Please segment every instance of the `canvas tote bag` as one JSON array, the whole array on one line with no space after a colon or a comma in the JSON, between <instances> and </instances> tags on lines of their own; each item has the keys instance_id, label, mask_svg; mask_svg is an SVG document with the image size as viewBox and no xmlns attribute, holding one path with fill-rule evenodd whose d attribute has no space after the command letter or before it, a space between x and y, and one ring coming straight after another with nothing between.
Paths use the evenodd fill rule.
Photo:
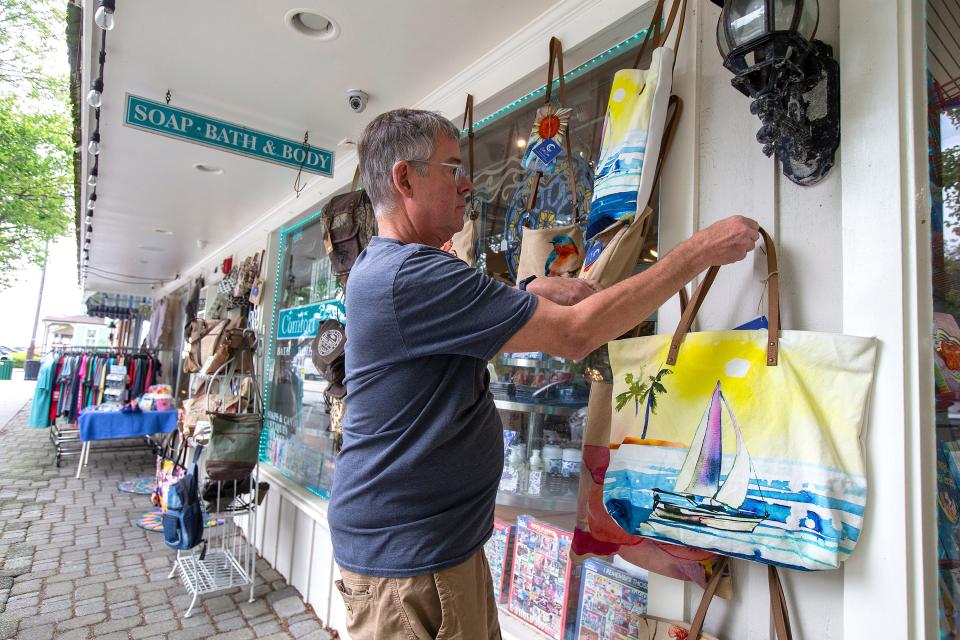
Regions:
<instances>
[{"instance_id":1,"label":"canvas tote bag","mask_svg":"<svg viewBox=\"0 0 960 640\"><path fill-rule=\"evenodd\" d=\"M632 275L649 232L652 219L652 210L648 201L642 213L614 223L591 239L587 244L585 261L579 275L581 279L596 281L605 288L617 283ZM655 178L655 185L659 180L663 163L682 111L682 100L673 95L670 99L671 112L668 118L666 135L662 153L659 158Z\"/></svg>"},{"instance_id":2,"label":"canvas tote bag","mask_svg":"<svg viewBox=\"0 0 960 640\"><path fill-rule=\"evenodd\" d=\"M767 255L769 329L687 333L719 269L711 267L698 288L673 337L661 335L614 341L608 345L614 378L612 432L626 434L613 454L604 478L603 501L610 516L628 533L789 568L812 570L835 568L852 553L861 529L867 490L860 436L877 355L876 339L803 331L780 331L778 262L772 238L761 229Z\"/></svg>"},{"instance_id":3,"label":"canvas tote bag","mask_svg":"<svg viewBox=\"0 0 960 640\"><path fill-rule=\"evenodd\" d=\"M563 66L563 52L560 40L554 37L550 41L549 50L548 75L544 105L539 109L534 133L528 143L524 163L529 168L538 167L526 206L528 211L535 207L540 180L544 172L550 172L561 164L565 164L572 200L573 221L570 225L539 229L523 229L519 263L516 277L519 281L534 275L540 277L549 276L576 277L583 262L583 235L579 225L579 213L574 164L567 124L570 113L567 103ZM562 147L567 155L565 163L558 163L557 157L545 164L535 153L537 147L562 135ZM561 109L555 109L551 102L554 64L558 70Z\"/></svg>"},{"instance_id":4,"label":"canvas tote bag","mask_svg":"<svg viewBox=\"0 0 960 640\"><path fill-rule=\"evenodd\" d=\"M480 206L475 192L472 192L465 217L463 229L455 234L452 239L443 245L443 250L459 258L471 267L475 267L477 262L477 249L479 238L479 228L478 221L480 210ZM474 145L473 116L473 96L468 94L465 108L463 128L467 129L468 143L469 177L472 184L475 178L474 167L475 158Z\"/></svg>"}]
</instances>

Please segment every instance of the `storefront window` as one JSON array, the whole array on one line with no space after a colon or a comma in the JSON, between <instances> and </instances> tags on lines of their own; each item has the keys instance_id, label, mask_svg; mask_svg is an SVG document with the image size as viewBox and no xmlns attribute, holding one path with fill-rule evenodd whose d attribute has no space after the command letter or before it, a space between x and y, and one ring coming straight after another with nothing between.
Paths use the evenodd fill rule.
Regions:
<instances>
[{"instance_id":1,"label":"storefront window","mask_svg":"<svg viewBox=\"0 0 960 640\"><path fill-rule=\"evenodd\" d=\"M938 497L938 542L940 614L940 638L960 638L960 327L957 322L960 318L960 46L953 35L960 30L960 11L939 0L930 0L927 5L928 80L929 112L929 157L931 208L935 384Z\"/></svg>"},{"instance_id":2,"label":"storefront window","mask_svg":"<svg viewBox=\"0 0 960 640\"><path fill-rule=\"evenodd\" d=\"M320 323L331 316L345 322L342 287L332 274L325 254L319 212L302 222L281 230L273 317L266 368L265 433L261 447L261 459L319 496L329 497L335 456L334 439L329 429L330 416L323 392L326 386L311 361L311 346ZM573 219L573 201L566 171L542 177L537 205L531 214L523 205L529 195L534 174L520 165L537 109L543 104L544 86L475 122L475 197L479 205L480 247L477 267L508 282L515 279L522 226L551 226L569 224ZM643 34L632 37L568 73L566 91L571 112L570 132L581 226L586 227L592 188L593 164L598 155L610 87L616 70L631 66ZM638 260L637 271L653 263L657 258L656 208L654 222ZM652 319L641 326L643 335L654 331ZM462 155L467 159L466 136Z\"/></svg>"},{"instance_id":3,"label":"storefront window","mask_svg":"<svg viewBox=\"0 0 960 640\"><path fill-rule=\"evenodd\" d=\"M344 321L342 288L330 269L330 261L325 254L319 215L287 229L281 229L272 339L267 370L265 434L261 447L261 458L288 477L322 497L328 497L333 474L334 444L333 435L329 430L330 416L323 392L327 385L313 365L311 349L319 324L330 317Z\"/></svg>"}]
</instances>

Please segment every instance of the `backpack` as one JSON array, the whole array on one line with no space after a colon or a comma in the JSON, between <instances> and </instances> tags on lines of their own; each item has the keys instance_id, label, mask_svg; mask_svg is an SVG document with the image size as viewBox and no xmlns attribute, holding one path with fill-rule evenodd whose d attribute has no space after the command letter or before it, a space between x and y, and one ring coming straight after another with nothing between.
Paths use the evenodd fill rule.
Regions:
<instances>
[{"instance_id":1,"label":"backpack","mask_svg":"<svg viewBox=\"0 0 960 640\"><path fill-rule=\"evenodd\" d=\"M190 470L168 490L166 511L162 515L164 542L170 548L180 550L190 549L203 542L203 516L198 489L198 460L203 447L198 445Z\"/></svg>"}]
</instances>

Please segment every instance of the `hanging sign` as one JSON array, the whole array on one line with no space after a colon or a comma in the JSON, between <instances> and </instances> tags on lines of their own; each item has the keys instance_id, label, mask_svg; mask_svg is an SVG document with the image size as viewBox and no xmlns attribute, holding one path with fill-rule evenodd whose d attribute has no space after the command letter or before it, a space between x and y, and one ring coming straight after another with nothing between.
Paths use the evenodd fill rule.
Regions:
<instances>
[{"instance_id":1,"label":"hanging sign","mask_svg":"<svg viewBox=\"0 0 960 640\"><path fill-rule=\"evenodd\" d=\"M336 299L332 299L302 306L279 310L277 320L277 340L290 340L312 338L316 335L320 324L325 320L332 318L345 324L345 307L342 301Z\"/></svg>"},{"instance_id":2,"label":"hanging sign","mask_svg":"<svg viewBox=\"0 0 960 640\"><path fill-rule=\"evenodd\" d=\"M334 152L305 144L301 142L280 137L136 96L127 93L124 122L128 126L170 137L224 150L257 159L329 177L333 175Z\"/></svg>"}]
</instances>

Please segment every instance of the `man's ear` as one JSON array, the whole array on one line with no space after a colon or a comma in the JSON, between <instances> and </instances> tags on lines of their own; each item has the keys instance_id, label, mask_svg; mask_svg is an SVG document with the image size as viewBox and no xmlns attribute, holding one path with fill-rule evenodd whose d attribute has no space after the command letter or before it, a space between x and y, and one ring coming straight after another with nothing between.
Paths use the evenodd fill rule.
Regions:
<instances>
[{"instance_id":1,"label":"man's ear","mask_svg":"<svg viewBox=\"0 0 960 640\"><path fill-rule=\"evenodd\" d=\"M411 167L409 163L401 160L395 163L392 170L392 176L394 189L404 198L412 198L413 187L410 180L410 175Z\"/></svg>"}]
</instances>

